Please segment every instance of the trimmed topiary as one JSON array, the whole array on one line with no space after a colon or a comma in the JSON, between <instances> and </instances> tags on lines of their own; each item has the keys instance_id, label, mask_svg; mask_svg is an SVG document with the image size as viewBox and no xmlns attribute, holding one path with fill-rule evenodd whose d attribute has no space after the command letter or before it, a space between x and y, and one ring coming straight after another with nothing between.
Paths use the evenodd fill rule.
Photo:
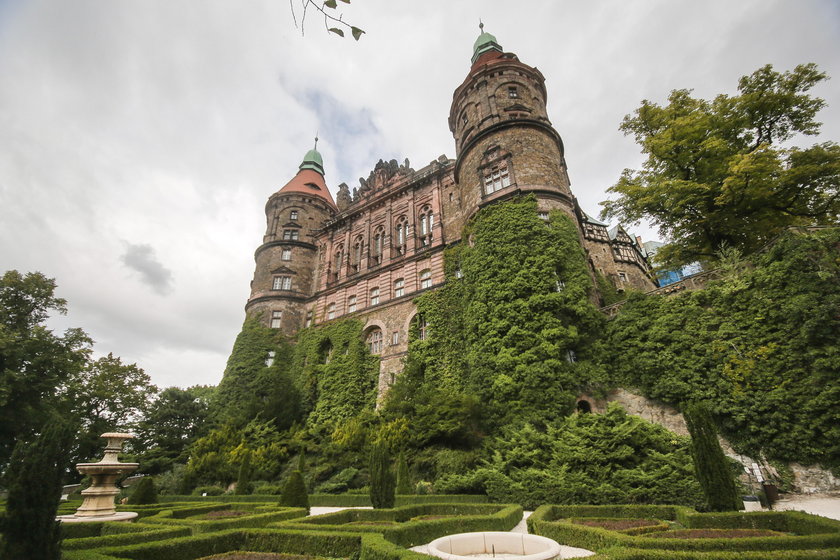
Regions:
<instances>
[{"instance_id":1,"label":"trimmed topiary","mask_svg":"<svg viewBox=\"0 0 840 560\"><path fill-rule=\"evenodd\" d=\"M152 477L146 476L138 482L133 492L128 499L128 504L154 504L158 502L158 493Z\"/></svg>"},{"instance_id":2,"label":"trimmed topiary","mask_svg":"<svg viewBox=\"0 0 840 560\"><path fill-rule=\"evenodd\" d=\"M413 493L407 462L404 453L400 452L398 456L397 471L396 494L400 495Z\"/></svg>"},{"instance_id":3,"label":"trimmed topiary","mask_svg":"<svg viewBox=\"0 0 840 560\"><path fill-rule=\"evenodd\" d=\"M309 503L307 490L302 475L300 471L294 470L287 481L280 499L280 505L287 507L303 507L309 510Z\"/></svg>"},{"instance_id":4,"label":"trimmed topiary","mask_svg":"<svg viewBox=\"0 0 840 560\"><path fill-rule=\"evenodd\" d=\"M689 431L691 435L691 451L696 473L707 502L710 511L736 511L741 509L741 500L738 493L733 474L729 466L718 439L717 432L707 407L699 403L691 403L683 407L683 414Z\"/></svg>"},{"instance_id":5,"label":"trimmed topiary","mask_svg":"<svg viewBox=\"0 0 840 560\"><path fill-rule=\"evenodd\" d=\"M393 508L395 501L395 491L396 483L392 468L390 454L386 443L382 441L378 441L373 444L370 460L370 496L372 504L374 508Z\"/></svg>"},{"instance_id":6,"label":"trimmed topiary","mask_svg":"<svg viewBox=\"0 0 840 560\"><path fill-rule=\"evenodd\" d=\"M254 486L251 480L251 450L246 450L242 459L239 470L237 483L234 494L239 495L244 495L253 494Z\"/></svg>"}]
</instances>

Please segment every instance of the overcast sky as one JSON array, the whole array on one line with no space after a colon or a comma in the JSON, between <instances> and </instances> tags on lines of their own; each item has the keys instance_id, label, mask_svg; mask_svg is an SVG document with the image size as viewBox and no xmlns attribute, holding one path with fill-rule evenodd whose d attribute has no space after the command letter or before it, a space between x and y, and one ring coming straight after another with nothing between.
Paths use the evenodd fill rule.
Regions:
<instances>
[{"instance_id":1,"label":"overcast sky","mask_svg":"<svg viewBox=\"0 0 840 560\"><path fill-rule=\"evenodd\" d=\"M59 295L69 300L69 316L52 323L55 327L80 326L95 339L98 354L111 352L144 368L159 387L218 383L242 319L254 266L253 252L263 239L265 200L291 178L318 130L328 183L334 194L341 181L355 187L380 158L408 159L418 169L443 153L454 158L454 142L446 124L453 91L466 77L480 17L502 46L546 75L550 119L563 138L573 191L586 211L597 216L604 193L626 167L637 168L642 160L636 145L617 130L620 120L645 98L662 102L673 88L691 88L702 98L736 91L737 79L770 62L780 71L813 61L835 78L815 90L830 104L819 116L825 124L819 141L840 140L840 2L826 0L626 1L355 0L341 7L345 19L367 31L359 43L326 34L321 20L310 15L302 37L286 0L0 0L0 270L40 271L57 280ZM631 228L649 238L656 233L643 227Z\"/></svg>"}]
</instances>

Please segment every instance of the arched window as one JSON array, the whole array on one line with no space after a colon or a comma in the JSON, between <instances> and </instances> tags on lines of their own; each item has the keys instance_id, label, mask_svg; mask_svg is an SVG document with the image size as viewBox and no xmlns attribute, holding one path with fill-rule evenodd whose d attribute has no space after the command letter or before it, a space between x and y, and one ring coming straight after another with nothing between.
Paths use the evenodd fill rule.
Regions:
<instances>
[{"instance_id":1,"label":"arched window","mask_svg":"<svg viewBox=\"0 0 840 560\"><path fill-rule=\"evenodd\" d=\"M333 263L332 280L338 280L342 266L343 262L343 245L339 244L334 255Z\"/></svg>"},{"instance_id":2,"label":"arched window","mask_svg":"<svg viewBox=\"0 0 840 560\"><path fill-rule=\"evenodd\" d=\"M362 237L358 236L354 242L351 263L351 269L355 272L359 272L364 246L364 241Z\"/></svg>"},{"instance_id":3,"label":"arched window","mask_svg":"<svg viewBox=\"0 0 840 560\"><path fill-rule=\"evenodd\" d=\"M431 246L433 239L434 217L431 208L428 206L423 206L418 217L419 219L419 236L421 245L424 247Z\"/></svg>"},{"instance_id":4,"label":"arched window","mask_svg":"<svg viewBox=\"0 0 840 560\"><path fill-rule=\"evenodd\" d=\"M377 287L375 287L370 290L370 296L369 305L373 306L379 304L380 294L380 289Z\"/></svg>"},{"instance_id":5,"label":"arched window","mask_svg":"<svg viewBox=\"0 0 840 560\"><path fill-rule=\"evenodd\" d=\"M380 354L382 350L383 339L383 335L381 329L377 328L373 328L368 334L366 341L368 349L371 354Z\"/></svg>"},{"instance_id":6,"label":"arched window","mask_svg":"<svg viewBox=\"0 0 840 560\"><path fill-rule=\"evenodd\" d=\"M370 249L371 251L371 261L373 265L381 264L384 244L385 231L383 227L379 225L374 232L373 241Z\"/></svg>"},{"instance_id":7,"label":"arched window","mask_svg":"<svg viewBox=\"0 0 840 560\"><path fill-rule=\"evenodd\" d=\"M336 308L335 303L329 303L327 307L327 319L330 320L335 318L335 313L336 315L335 308Z\"/></svg>"},{"instance_id":8,"label":"arched window","mask_svg":"<svg viewBox=\"0 0 840 560\"><path fill-rule=\"evenodd\" d=\"M350 296L348 299L348 304L347 311L348 313L352 313L356 311L357 303L357 298L354 294L354 296Z\"/></svg>"},{"instance_id":9,"label":"arched window","mask_svg":"<svg viewBox=\"0 0 840 560\"><path fill-rule=\"evenodd\" d=\"M406 247L408 235L408 222L406 216L402 216L397 219L395 224L394 247L396 255L404 255L406 252Z\"/></svg>"},{"instance_id":10,"label":"arched window","mask_svg":"<svg viewBox=\"0 0 840 560\"><path fill-rule=\"evenodd\" d=\"M428 325L425 316L419 312L412 320L412 326L410 330L411 336L418 340L425 340L428 335Z\"/></svg>"}]
</instances>

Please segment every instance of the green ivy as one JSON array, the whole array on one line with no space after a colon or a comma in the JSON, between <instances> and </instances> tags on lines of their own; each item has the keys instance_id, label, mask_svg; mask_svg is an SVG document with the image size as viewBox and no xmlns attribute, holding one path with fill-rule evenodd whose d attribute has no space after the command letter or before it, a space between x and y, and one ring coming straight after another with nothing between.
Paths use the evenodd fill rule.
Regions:
<instances>
[{"instance_id":1,"label":"green ivy","mask_svg":"<svg viewBox=\"0 0 840 560\"><path fill-rule=\"evenodd\" d=\"M635 387L647 396L673 404L688 401L706 402L725 436L741 452L780 460L822 464L837 469L840 465L840 351L837 335L840 330L840 229L834 228L808 233L790 233L754 259L752 268L727 271L723 279L709 285L706 289L671 297L633 295L614 320L608 324L602 356L616 386Z\"/></svg>"}]
</instances>

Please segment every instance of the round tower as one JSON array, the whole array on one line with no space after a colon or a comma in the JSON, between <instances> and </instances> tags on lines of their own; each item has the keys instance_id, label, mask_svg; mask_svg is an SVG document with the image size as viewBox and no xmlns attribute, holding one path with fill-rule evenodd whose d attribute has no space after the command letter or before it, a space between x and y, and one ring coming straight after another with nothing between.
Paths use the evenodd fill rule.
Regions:
<instances>
[{"instance_id":1,"label":"round tower","mask_svg":"<svg viewBox=\"0 0 840 560\"><path fill-rule=\"evenodd\" d=\"M540 210L561 209L574 218L574 204L564 158L564 147L560 136L550 123L546 110L547 96L544 77L540 71L521 62L515 54L504 52L494 36L484 31L481 25L482 31L474 45L471 68L464 82L455 90L448 123L456 142L455 178L460 187L465 206L472 212L485 205L516 193L533 192L539 198Z\"/></svg>"},{"instance_id":2,"label":"round tower","mask_svg":"<svg viewBox=\"0 0 840 560\"><path fill-rule=\"evenodd\" d=\"M251 293L245 308L247 314L259 316L266 326L280 329L285 335L292 335L304 326L305 313L304 302L313 294L318 263L318 249L314 242L314 232L337 213L337 209L325 182L322 156L315 148L306 154L295 177L269 198L265 207L267 227L263 243L255 252L256 267L251 286Z\"/></svg>"}]
</instances>

